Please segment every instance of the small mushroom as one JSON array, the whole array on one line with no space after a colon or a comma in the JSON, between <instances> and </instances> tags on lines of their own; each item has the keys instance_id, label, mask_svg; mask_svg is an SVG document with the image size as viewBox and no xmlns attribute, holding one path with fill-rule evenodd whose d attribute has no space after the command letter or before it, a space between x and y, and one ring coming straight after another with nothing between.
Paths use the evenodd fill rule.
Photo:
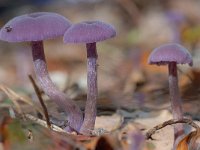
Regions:
<instances>
[{"instance_id":1,"label":"small mushroom","mask_svg":"<svg viewBox=\"0 0 200 150\"><path fill-rule=\"evenodd\" d=\"M186 48L178 44L172 43L169 44L166 44L159 47L153 50L149 57L148 62L149 64L164 65L168 65L169 75L169 92L173 117L175 119L179 119L183 118L183 116L181 100L179 92L178 83L177 68L177 64L188 64L192 67L193 63L192 57ZM174 134L175 140L181 135L184 133L183 125L182 125L179 124L174 126Z\"/></svg>"},{"instance_id":2,"label":"small mushroom","mask_svg":"<svg viewBox=\"0 0 200 150\"><path fill-rule=\"evenodd\" d=\"M38 13L33 13L20 16L14 18L4 25L0 31L0 39L4 41L11 42L22 42L27 41L31 42L32 47L32 51L33 61L35 72L43 90L55 103L68 113L68 117L69 125L73 128L66 128L70 131L74 129L75 130L79 131L83 121L83 117L82 113L80 109L75 102L67 97L63 92L59 91L50 78L48 72L45 57L43 45L43 40L52 39L64 35L64 33L71 25L70 21L63 16L55 13L43 12L36 12Z\"/></svg>"},{"instance_id":3,"label":"small mushroom","mask_svg":"<svg viewBox=\"0 0 200 150\"><path fill-rule=\"evenodd\" d=\"M64 43L86 43L87 53L87 79L88 91L86 104L85 109L85 115L84 119L83 124L80 131L83 134L87 134L89 135L94 128L96 116L96 104L98 92L97 85L97 57L96 42L102 41L112 37L116 36L116 32L113 26L110 25L103 22L97 21L85 21L87 22L83 22L76 24L73 25L65 32L64 37Z\"/></svg>"}]
</instances>

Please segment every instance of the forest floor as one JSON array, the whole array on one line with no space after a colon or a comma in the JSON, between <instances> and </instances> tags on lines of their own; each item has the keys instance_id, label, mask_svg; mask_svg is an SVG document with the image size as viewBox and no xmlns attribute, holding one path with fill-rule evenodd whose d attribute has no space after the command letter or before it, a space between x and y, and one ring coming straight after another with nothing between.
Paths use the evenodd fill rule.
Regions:
<instances>
[{"instance_id":1,"label":"forest floor","mask_svg":"<svg viewBox=\"0 0 200 150\"><path fill-rule=\"evenodd\" d=\"M93 135L89 136L81 135L75 132L68 133L62 129L67 125L67 115L50 99L43 92L35 76L32 63L30 48L29 44L13 44L2 42L0 44L0 114L0 149L29 150L41 149L50 150L75 150L171 150L173 146L173 125L169 125L158 130L153 134L151 139L146 139L146 133L157 125L161 124L173 118L171 111L171 107L169 98L168 75L167 66L157 66L148 64L148 56L155 47L167 42L177 42L188 48L193 57L194 65L192 68L187 65L178 65L179 85L184 117L192 120L200 126L200 111L199 92L200 82L199 78L200 72L199 68L200 30L199 22L200 18L198 6L200 2L186 0L170 1L168 7L158 5L155 10L152 4L147 9L145 3L140 3L137 11L134 16L130 11L135 6L123 3L119 0L118 3L100 3L95 10L88 10L92 5L87 6L69 7L69 9L59 6L59 10L53 7L44 7L42 11L58 11L62 14L69 14L68 17L77 22L84 19L89 13L88 18L94 18L100 14L98 18L106 20L112 23L116 28L118 33L116 37L108 41L97 44L98 54L98 89L97 114ZM53 81L59 89L65 93L79 105L82 111L84 111L87 96L86 51L84 45L66 45L62 43L62 38L54 40L49 40L44 42L45 51L50 75ZM28 75L32 76L35 82L40 89L40 93L47 108L49 117L51 122L51 130L47 126L45 116L37 95L32 83L29 79ZM184 122L185 135L178 140L180 141L196 129ZM79 14L70 12L83 11ZM2 26L4 22L2 19L0 23ZM110 6L115 5L117 9ZM186 140L182 142L188 144Z\"/></svg>"}]
</instances>

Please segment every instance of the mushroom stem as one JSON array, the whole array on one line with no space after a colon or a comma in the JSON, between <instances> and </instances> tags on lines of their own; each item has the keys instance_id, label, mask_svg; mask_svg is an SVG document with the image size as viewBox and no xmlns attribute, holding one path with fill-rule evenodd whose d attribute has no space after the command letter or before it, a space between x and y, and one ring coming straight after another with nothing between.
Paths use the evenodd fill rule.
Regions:
<instances>
[{"instance_id":1,"label":"mushroom stem","mask_svg":"<svg viewBox=\"0 0 200 150\"><path fill-rule=\"evenodd\" d=\"M170 98L172 110L173 118L176 119L182 119L183 117L182 107L182 103L180 98L178 85L177 68L176 62L170 62L168 66L169 72L169 88ZM174 126L174 138L175 140L174 139L175 142L177 138L184 133L184 129L182 124L178 124Z\"/></svg>"},{"instance_id":2,"label":"mushroom stem","mask_svg":"<svg viewBox=\"0 0 200 150\"><path fill-rule=\"evenodd\" d=\"M97 57L96 43L88 43L86 44L87 52L87 79L88 91L86 104L85 109L85 115L84 119L83 124L80 131L82 134L89 135L94 128L96 116L96 105L98 92L97 87L97 62L98 55Z\"/></svg>"},{"instance_id":3,"label":"mushroom stem","mask_svg":"<svg viewBox=\"0 0 200 150\"><path fill-rule=\"evenodd\" d=\"M43 45L43 41L33 41L35 42L31 42L32 48L32 54L33 58L34 68L37 78L39 81L42 88L46 95L47 95L60 107L68 114L68 117L69 127L66 128L66 130L71 131L76 130L74 131L79 131L83 121L83 116L81 111L77 104L75 104L75 102L67 97L63 92L59 91L52 81L49 76L45 58L44 50Z\"/></svg>"}]
</instances>

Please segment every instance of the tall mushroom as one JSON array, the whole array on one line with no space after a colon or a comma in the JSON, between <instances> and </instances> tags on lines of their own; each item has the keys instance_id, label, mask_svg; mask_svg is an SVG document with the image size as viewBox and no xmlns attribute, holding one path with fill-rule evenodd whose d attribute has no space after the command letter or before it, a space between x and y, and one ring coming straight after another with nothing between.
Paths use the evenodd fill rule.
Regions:
<instances>
[{"instance_id":1,"label":"tall mushroom","mask_svg":"<svg viewBox=\"0 0 200 150\"><path fill-rule=\"evenodd\" d=\"M164 65L168 65L169 75L169 92L173 117L175 119L179 119L183 118L183 116L181 100L179 92L178 83L177 68L177 64L189 64L191 67L193 64L192 57L186 48L178 44L172 43L168 44L166 44L159 47L153 50L154 51L150 54L148 62L149 64ZM181 135L184 133L184 130L182 125L178 124L179 125L175 125L174 130L174 136L175 140Z\"/></svg>"},{"instance_id":2,"label":"tall mushroom","mask_svg":"<svg viewBox=\"0 0 200 150\"><path fill-rule=\"evenodd\" d=\"M90 133L94 128L96 116L96 104L98 92L97 87L97 57L96 42L102 41L115 36L116 32L113 26L110 25L100 21L85 21L87 22L83 22L76 24L73 25L65 32L64 37L64 43L86 43L87 53L87 79L88 91L86 104L85 109L85 115L82 127L81 128L80 132L84 134L88 134L89 135Z\"/></svg>"},{"instance_id":3,"label":"tall mushroom","mask_svg":"<svg viewBox=\"0 0 200 150\"><path fill-rule=\"evenodd\" d=\"M73 129L79 131L83 121L83 117L82 113L80 109L75 102L67 97L63 92L59 91L50 78L48 72L45 57L43 45L43 40L52 39L64 35L64 33L71 25L70 21L63 16L55 13L45 12L39 12L37 13L33 13L20 16L14 18L4 25L0 31L0 39L4 41L11 42L22 42L27 41L31 42L32 48L33 63L36 75L44 92L59 106L68 113L68 119L70 127L66 129L70 131Z\"/></svg>"}]
</instances>

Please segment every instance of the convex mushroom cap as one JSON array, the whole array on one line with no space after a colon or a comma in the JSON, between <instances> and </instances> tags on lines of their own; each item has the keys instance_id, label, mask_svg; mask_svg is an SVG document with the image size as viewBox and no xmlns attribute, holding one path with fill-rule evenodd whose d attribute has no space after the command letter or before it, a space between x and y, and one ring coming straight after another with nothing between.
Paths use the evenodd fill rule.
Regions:
<instances>
[{"instance_id":1,"label":"convex mushroom cap","mask_svg":"<svg viewBox=\"0 0 200 150\"><path fill-rule=\"evenodd\" d=\"M116 36L116 32L113 26L110 25L100 21L87 21L79 23L73 25L65 32L64 37L64 43L91 43L105 40L113 37Z\"/></svg>"},{"instance_id":2,"label":"convex mushroom cap","mask_svg":"<svg viewBox=\"0 0 200 150\"><path fill-rule=\"evenodd\" d=\"M192 57L188 51L187 49L182 46L178 44L172 43L168 44L166 44L159 47L153 50L153 51L150 55L148 61L149 64L153 64L162 65L168 64L170 62L176 62L178 64L189 64L191 67L193 64L193 62Z\"/></svg>"},{"instance_id":3,"label":"convex mushroom cap","mask_svg":"<svg viewBox=\"0 0 200 150\"><path fill-rule=\"evenodd\" d=\"M36 12L38 13L33 13L19 16L12 19L7 23L4 25L0 31L0 39L4 41L13 42L34 41L39 41L47 39L51 39L63 35L65 31L69 28L71 24L69 20L62 16L56 13L44 12Z\"/></svg>"}]
</instances>

